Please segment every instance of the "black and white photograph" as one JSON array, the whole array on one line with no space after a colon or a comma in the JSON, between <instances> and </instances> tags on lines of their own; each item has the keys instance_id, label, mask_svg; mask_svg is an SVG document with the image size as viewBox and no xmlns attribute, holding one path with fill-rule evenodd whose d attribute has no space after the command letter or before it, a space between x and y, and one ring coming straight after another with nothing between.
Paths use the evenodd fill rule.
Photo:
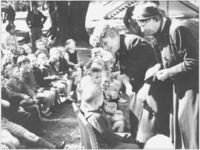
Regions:
<instances>
[{"instance_id":1,"label":"black and white photograph","mask_svg":"<svg viewBox=\"0 0 200 150\"><path fill-rule=\"evenodd\" d=\"M179 1L171 0L74 0L1 0L1 107L1 150L16 149L199 149L199 28L199 0L183 0Z\"/></svg>"}]
</instances>

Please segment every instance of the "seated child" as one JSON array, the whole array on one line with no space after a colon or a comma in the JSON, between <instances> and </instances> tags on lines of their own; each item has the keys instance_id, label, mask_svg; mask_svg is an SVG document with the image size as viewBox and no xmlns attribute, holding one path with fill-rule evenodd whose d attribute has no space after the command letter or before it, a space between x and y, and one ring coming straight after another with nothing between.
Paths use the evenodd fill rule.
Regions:
<instances>
[{"instance_id":1,"label":"seated child","mask_svg":"<svg viewBox=\"0 0 200 150\"><path fill-rule=\"evenodd\" d=\"M72 87L72 83L73 83L69 74L69 70L70 66L69 65L63 56L61 56L61 54L59 50L55 47L54 47L50 49L50 54L49 63L51 66L55 74L56 75L60 77L60 79L67 84L67 99L71 101L74 101L71 96L70 94Z\"/></svg>"},{"instance_id":2,"label":"seated child","mask_svg":"<svg viewBox=\"0 0 200 150\"><path fill-rule=\"evenodd\" d=\"M104 92L103 90L104 96L104 104L105 102L104 108L107 114L108 118L110 118L112 123L113 123L113 130L117 130L117 132L124 132L124 126L125 126L123 114L119 109L118 102L119 98L118 97L119 94L118 93L119 88L116 86L111 87L110 82L111 82L109 77L108 72L103 72L102 75L102 80L103 86ZM117 92L116 90L117 88Z\"/></svg>"},{"instance_id":3,"label":"seated child","mask_svg":"<svg viewBox=\"0 0 200 150\"><path fill-rule=\"evenodd\" d=\"M45 53L49 58L49 54L48 51L45 47L44 42L43 43L42 39L38 39L37 41L36 39L36 45L37 51L36 49L35 55L37 56L41 53Z\"/></svg>"},{"instance_id":4,"label":"seated child","mask_svg":"<svg viewBox=\"0 0 200 150\"><path fill-rule=\"evenodd\" d=\"M110 76L110 88L116 87L115 90L117 92L120 94L120 88L121 90L122 85L125 86L126 92L126 93L130 98L135 94L132 91L132 87L129 80L128 79L126 75L122 74L120 74L120 72L114 69L118 68L117 67L117 63L116 65L115 60L111 53L107 53L109 54L103 56L104 66L104 72L107 72L108 76ZM118 101L121 103L124 103L128 101L124 99L120 96L119 94L120 98Z\"/></svg>"},{"instance_id":5,"label":"seated child","mask_svg":"<svg viewBox=\"0 0 200 150\"><path fill-rule=\"evenodd\" d=\"M124 134L119 135L114 132L113 132L111 124L105 114L100 107L102 106L103 102L103 92L101 88L94 83L94 81L89 82L94 84L87 85L87 89L83 90L82 97L81 106L80 108L84 114L84 116L88 122L93 128L96 136L97 136L97 142L100 148L107 149L137 149L139 148L135 143L134 145L134 141L130 135ZM91 77L90 80L94 80Z\"/></svg>"},{"instance_id":6,"label":"seated child","mask_svg":"<svg viewBox=\"0 0 200 150\"><path fill-rule=\"evenodd\" d=\"M67 85L66 81L63 80L58 77L52 69L53 68L49 65L49 61L45 53L41 53L38 55L38 59L39 67L42 73L42 77L44 78L45 83L51 85L56 88L59 92L59 93L63 93L65 98L65 100L61 100L61 101L65 101L67 96ZM62 99L62 97L59 98Z\"/></svg>"},{"instance_id":7,"label":"seated child","mask_svg":"<svg viewBox=\"0 0 200 150\"><path fill-rule=\"evenodd\" d=\"M9 64L14 64L14 57L13 53L9 50L7 50L6 52L5 50L3 57L1 61L2 68L4 69L5 66Z\"/></svg>"},{"instance_id":8,"label":"seated child","mask_svg":"<svg viewBox=\"0 0 200 150\"><path fill-rule=\"evenodd\" d=\"M82 69L79 67L82 65L78 64L77 56L77 52L75 51L75 47L74 47L75 45L71 47L71 45L68 45L68 46L67 50L60 46L61 47L58 47L59 52L60 50L60 56L66 59L67 62L70 67L69 70L69 77L74 81L72 82L76 85L79 81L80 83L80 80L82 76ZM71 52L73 53L70 53Z\"/></svg>"},{"instance_id":9,"label":"seated child","mask_svg":"<svg viewBox=\"0 0 200 150\"><path fill-rule=\"evenodd\" d=\"M91 59L86 63L84 67L84 71L87 71L91 66L93 62L93 61L98 60L102 60L103 55L106 55L107 53L108 52L102 49L104 48L93 48L91 51Z\"/></svg>"},{"instance_id":10,"label":"seated child","mask_svg":"<svg viewBox=\"0 0 200 150\"><path fill-rule=\"evenodd\" d=\"M33 53L31 58L30 56L31 62L28 58L28 57L23 55L18 58L17 62L20 69L20 76L21 80L25 83L35 92L37 99L39 99L39 103L42 103L43 105L43 109L42 113L44 116L45 117L50 117L52 113L51 114L50 107L53 106L56 99L56 91L49 88L43 87L41 87L37 84L36 79L33 68L37 66L37 63L36 58L34 54Z\"/></svg>"},{"instance_id":11,"label":"seated child","mask_svg":"<svg viewBox=\"0 0 200 150\"><path fill-rule=\"evenodd\" d=\"M117 104L112 102L111 103L109 102L104 101L104 109L106 113L108 118L110 118L112 125L113 123L112 128L114 132L115 130L120 133L123 133L124 131L125 124L124 119L123 112L121 110L117 110Z\"/></svg>"}]
</instances>

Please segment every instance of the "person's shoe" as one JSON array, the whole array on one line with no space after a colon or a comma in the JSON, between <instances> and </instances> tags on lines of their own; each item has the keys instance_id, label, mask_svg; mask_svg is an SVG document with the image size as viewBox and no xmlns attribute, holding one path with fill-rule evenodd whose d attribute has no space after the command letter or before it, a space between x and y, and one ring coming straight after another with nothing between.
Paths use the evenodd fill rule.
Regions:
<instances>
[{"instance_id":1,"label":"person's shoe","mask_svg":"<svg viewBox=\"0 0 200 150\"><path fill-rule=\"evenodd\" d=\"M120 103L126 103L128 101L126 100L121 98L117 101Z\"/></svg>"},{"instance_id":2,"label":"person's shoe","mask_svg":"<svg viewBox=\"0 0 200 150\"><path fill-rule=\"evenodd\" d=\"M56 146L56 149L64 149L66 144L66 141L62 141L62 143L61 144Z\"/></svg>"}]
</instances>

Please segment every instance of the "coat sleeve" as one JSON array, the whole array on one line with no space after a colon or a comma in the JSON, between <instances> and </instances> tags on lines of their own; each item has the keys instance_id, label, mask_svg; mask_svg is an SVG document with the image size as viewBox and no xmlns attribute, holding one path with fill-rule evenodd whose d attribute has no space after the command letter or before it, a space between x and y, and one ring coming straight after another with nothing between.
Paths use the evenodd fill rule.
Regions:
<instances>
[{"instance_id":1,"label":"coat sleeve","mask_svg":"<svg viewBox=\"0 0 200 150\"><path fill-rule=\"evenodd\" d=\"M172 36L172 40L175 48L175 51L177 51L178 55L177 59L180 59L180 63L170 68L168 68L170 78L171 77L173 77L188 73L193 71L198 70L198 47L195 39L193 35L186 27L182 26L179 26L175 31L171 36Z\"/></svg>"},{"instance_id":2,"label":"coat sleeve","mask_svg":"<svg viewBox=\"0 0 200 150\"><path fill-rule=\"evenodd\" d=\"M12 80L8 80L5 85L5 87L10 97L17 97L23 99L25 94L17 92L16 91L14 86L12 82Z\"/></svg>"}]
</instances>

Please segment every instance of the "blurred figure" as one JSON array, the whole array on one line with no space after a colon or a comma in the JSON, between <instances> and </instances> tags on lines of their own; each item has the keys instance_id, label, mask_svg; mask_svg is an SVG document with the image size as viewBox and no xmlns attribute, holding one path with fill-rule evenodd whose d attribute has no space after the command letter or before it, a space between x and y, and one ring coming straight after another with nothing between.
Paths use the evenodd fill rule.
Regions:
<instances>
[{"instance_id":1,"label":"blurred figure","mask_svg":"<svg viewBox=\"0 0 200 150\"><path fill-rule=\"evenodd\" d=\"M36 48L35 44L36 40L40 38L42 35L42 31L43 25L47 19L47 17L43 15L39 10L38 12L38 6L39 6L37 2L35 1L33 1L32 4L32 11L29 11L27 16L26 21L27 24L30 29L30 36L32 47L32 52L33 54L36 50Z\"/></svg>"},{"instance_id":2,"label":"blurred figure","mask_svg":"<svg viewBox=\"0 0 200 150\"><path fill-rule=\"evenodd\" d=\"M10 3L8 6L8 7L5 12L4 15L3 23L7 22L5 21L8 20L8 24L14 25L14 22L16 14L14 9Z\"/></svg>"}]
</instances>

